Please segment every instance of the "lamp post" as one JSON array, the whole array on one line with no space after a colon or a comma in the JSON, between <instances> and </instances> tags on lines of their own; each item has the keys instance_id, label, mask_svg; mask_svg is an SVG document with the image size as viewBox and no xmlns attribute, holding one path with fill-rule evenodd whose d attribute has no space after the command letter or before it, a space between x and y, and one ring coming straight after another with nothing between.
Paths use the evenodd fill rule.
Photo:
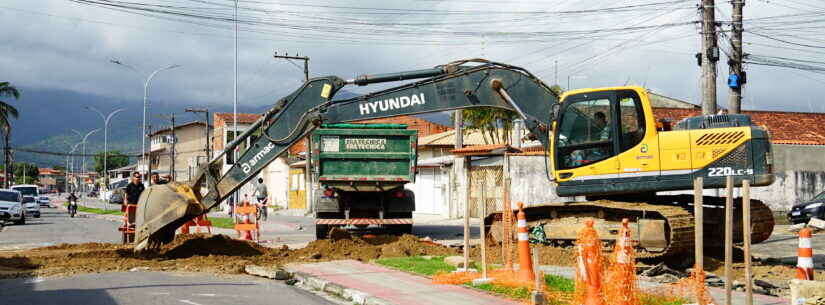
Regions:
<instances>
[{"instance_id":1,"label":"lamp post","mask_svg":"<svg viewBox=\"0 0 825 305\"><path fill-rule=\"evenodd\" d=\"M89 132L84 136L81 132L78 131L73 129L72 131L76 133L83 138L81 143L83 148L82 149L83 158L82 159L82 164L81 171L86 172L86 148L85 144L88 137L95 132L99 130L100 129L95 129Z\"/></svg>"},{"instance_id":2,"label":"lamp post","mask_svg":"<svg viewBox=\"0 0 825 305\"><path fill-rule=\"evenodd\" d=\"M150 83L156 74L162 71L180 67L180 65L174 64L169 66L157 69L148 75L144 83L143 111L143 120L142 127L143 129L141 138L142 148L142 158L144 158L144 162L146 162L146 144L145 146L147 132L146 131L147 127L146 122L147 115L148 97L148 92ZM113 59L109 62L126 67L134 71L139 74L144 74L135 68L129 65L125 64L118 60Z\"/></svg>"},{"instance_id":3,"label":"lamp post","mask_svg":"<svg viewBox=\"0 0 825 305\"><path fill-rule=\"evenodd\" d=\"M68 163L70 159L67 159L67 182L68 180L68 176L71 175L73 179L77 180L76 179L76 175L73 175L72 173L74 165L74 157L73 155L74 153L80 145L82 143L76 143L72 148L71 152L70 150L70 155L71 163ZM69 192L68 187L67 185L67 192Z\"/></svg>"},{"instance_id":4,"label":"lamp post","mask_svg":"<svg viewBox=\"0 0 825 305\"><path fill-rule=\"evenodd\" d=\"M108 127L110 119L116 114L120 112L125 110L125 108L121 108L113 111L107 116L95 108L90 106L86 107L86 108L95 112L99 114L104 121L104 154L103 158L104 168L103 166L104 184L105 190L108 190L108 169L107 165L108 153Z\"/></svg>"}]
</instances>

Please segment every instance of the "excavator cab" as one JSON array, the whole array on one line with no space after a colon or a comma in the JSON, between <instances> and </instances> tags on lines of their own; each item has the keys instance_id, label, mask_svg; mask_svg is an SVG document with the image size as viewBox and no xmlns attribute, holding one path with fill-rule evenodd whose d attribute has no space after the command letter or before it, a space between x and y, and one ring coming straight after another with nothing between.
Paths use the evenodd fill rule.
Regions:
<instances>
[{"instance_id":1,"label":"excavator cab","mask_svg":"<svg viewBox=\"0 0 825 305\"><path fill-rule=\"evenodd\" d=\"M551 144L554 155L554 173L556 181L563 185L572 185L581 188L591 185L605 186L605 182L623 176L658 176L657 156L652 152L658 145L655 126L649 101L643 89L636 87L589 89L573 91L562 96ZM608 189L601 192L622 192L617 189Z\"/></svg>"}]
</instances>

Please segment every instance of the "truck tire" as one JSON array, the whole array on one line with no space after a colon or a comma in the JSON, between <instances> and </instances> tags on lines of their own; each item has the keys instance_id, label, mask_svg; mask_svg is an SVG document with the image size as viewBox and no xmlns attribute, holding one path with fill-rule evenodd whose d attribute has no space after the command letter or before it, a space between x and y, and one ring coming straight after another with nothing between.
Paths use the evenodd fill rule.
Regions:
<instances>
[{"instance_id":1,"label":"truck tire","mask_svg":"<svg viewBox=\"0 0 825 305\"><path fill-rule=\"evenodd\" d=\"M399 225L392 225L392 230L394 234L401 235L408 234L412 234L412 230L413 226L412 224L403 224Z\"/></svg>"},{"instance_id":2,"label":"truck tire","mask_svg":"<svg viewBox=\"0 0 825 305\"><path fill-rule=\"evenodd\" d=\"M316 238L317 240L326 239L331 228L331 226L329 225L316 224L315 227L316 233Z\"/></svg>"}]
</instances>

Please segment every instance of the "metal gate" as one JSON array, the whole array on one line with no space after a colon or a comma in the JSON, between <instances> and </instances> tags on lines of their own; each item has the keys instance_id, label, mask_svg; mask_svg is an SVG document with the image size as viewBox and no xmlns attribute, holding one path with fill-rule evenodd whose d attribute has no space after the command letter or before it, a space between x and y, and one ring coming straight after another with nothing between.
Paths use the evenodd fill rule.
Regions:
<instances>
[{"instance_id":1,"label":"metal gate","mask_svg":"<svg viewBox=\"0 0 825 305\"><path fill-rule=\"evenodd\" d=\"M480 217L480 207L482 203L482 198L484 198L484 203L488 214L497 211L501 211L503 207L503 166L483 166L471 167L469 171L470 177L470 188L469 192L470 212L470 217Z\"/></svg>"}]
</instances>

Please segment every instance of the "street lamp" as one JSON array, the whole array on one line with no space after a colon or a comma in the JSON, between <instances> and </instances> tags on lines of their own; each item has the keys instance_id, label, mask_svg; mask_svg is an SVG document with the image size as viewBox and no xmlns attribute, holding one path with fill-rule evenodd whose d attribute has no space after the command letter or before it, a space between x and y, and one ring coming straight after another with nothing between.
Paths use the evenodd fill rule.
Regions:
<instances>
[{"instance_id":1,"label":"street lamp","mask_svg":"<svg viewBox=\"0 0 825 305\"><path fill-rule=\"evenodd\" d=\"M161 71L175 68L180 67L180 65L174 64L169 66L157 69L148 75L144 84L143 112L142 137L142 158L144 158L144 162L146 162L145 157L146 159L146 147L145 143L147 134L146 131L147 106L148 102L148 91L150 83L154 76ZM112 59L109 62L126 67L134 71L139 74L144 74L137 69L118 60Z\"/></svg>"},{"instance_id":2,"label":"street lamp","mask_svg":"<svg viewBox=\"0 0 825 305\"><path fill-rule=\"evenodd\" d=\"M80 145L82 143L78 143L73 146L71 151L70 152L71 163L69 164L68 157L67 160L67 182L68 180L68 175L72 173L74 166L74 157L73 155L74 153ZM72 179L76 180L76 175L72 175ZM68 188L69 188L67 184L67 192L69 192ZM71 184L74 185L74 183Z\"/></svg>"},{"instance_id":3,"label":"street lamp","mask_svg":"<svg viewBox=\"0 0 825 305\"><path fill-rule=\"evenodd\" d=\"M104 121L104 152L103 161L104 165L103 169L104 181L104 190L108 190L108 169L107 165L108 153L108 127L110 119L116 114L127 109L121 108L113 111L107 116L95 108L90 106L85 107L99 114Z\"/></svg>"},{"instance_id":4,"label":"street lamp","mask_svg":"<svg viewBox=\"0 0 825 305\"><path fill-rule=\"evenodd\" d=\"M85 144L88 137L95 132L99 130L100 129L95 129L87 133L85 136L80 132L76 130L72 129L72 131L76 133L83 138L81 143L83 148L82 149L83 158L82 159L82 164L81 171L86 172L86 148Z\"/></svg>"}]
</instances>

